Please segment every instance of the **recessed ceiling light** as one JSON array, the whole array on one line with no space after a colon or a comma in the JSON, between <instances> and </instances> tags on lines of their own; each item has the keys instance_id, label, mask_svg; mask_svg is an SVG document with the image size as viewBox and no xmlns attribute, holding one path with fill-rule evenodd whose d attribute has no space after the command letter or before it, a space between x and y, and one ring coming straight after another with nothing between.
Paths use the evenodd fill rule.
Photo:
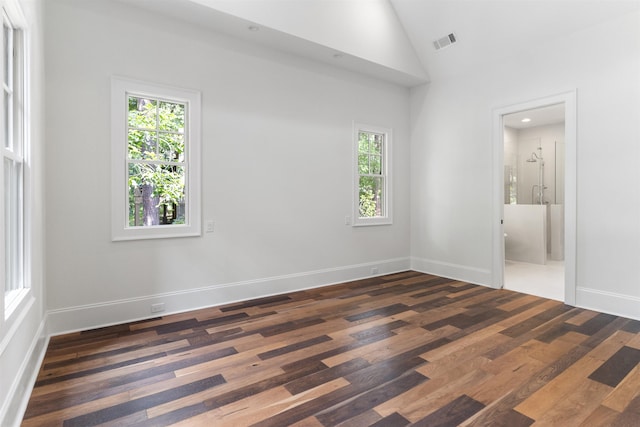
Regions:
<instances>
[{"instance_id":1,"label":"recessed ceiling light","mask_svg":"<svg viewBox=\"0 0 640 427\"><path fill-rule=\"evenodd\" d=\"M260 30L260 27L255 25L252 25L248 27L248 30L254 32L256 32Z\"/></svg>"},{"instance_id":2,"label":"recessed ceiling light","mask_svg":"<svg viewBox=\"0 0 640 427\"><path fill-rule=\"evenodd\" d=\"M521 122L526 123L530 122L532 120L529 118L523 118L521 121Z\"/></svg>"}]
</instances>

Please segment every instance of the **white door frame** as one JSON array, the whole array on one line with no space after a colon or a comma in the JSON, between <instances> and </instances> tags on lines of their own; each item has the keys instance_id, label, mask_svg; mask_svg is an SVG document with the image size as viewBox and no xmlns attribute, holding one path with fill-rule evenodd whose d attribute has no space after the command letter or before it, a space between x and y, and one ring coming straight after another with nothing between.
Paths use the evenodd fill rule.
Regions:
<instances>
[{"instance_id":1,"label":"white door frame","mask_svg":"<svg viewBox=\"0 0 640 427\"><path fill-rule=\"evenodd\" d=\"M504 228L503 224L504 212L504 133L503 116L509 114L556 104L564 103L565 109L565 184L564 219L565 281L564 302L569 305L576 305L576 229L577 169L577 147L576 90L568 92L494 109L493 114L493 178L494 198L493 255L493 287L498 288L504 287Z\"/></svg>"}]
</instances>

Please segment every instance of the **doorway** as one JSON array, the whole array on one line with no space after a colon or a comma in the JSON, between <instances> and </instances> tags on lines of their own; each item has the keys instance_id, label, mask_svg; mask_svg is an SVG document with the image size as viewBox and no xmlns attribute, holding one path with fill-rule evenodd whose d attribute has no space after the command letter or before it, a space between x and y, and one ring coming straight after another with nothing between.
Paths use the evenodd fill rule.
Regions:
<instances>
[{"instance_id":1,"label":"doorway","mask_svg":"<svg viewBox=\"0 0 640 427\"><path fill-rule=\"evenodd\" d=\"M504 219L504 243L505 247L504 288L560 301L564 301L564 167L565 150L564 133L565 120L564 115L565 107L563 103L503 115L504 143L504 180L505 184Z\"/></svg>"},{"instance_id":2,"label":"doorway","mask_svg":"<svg viewBox=\"0 0 640 427\"><path fill-rule=\"evenodd\" d=\"M575 159L575 91L560 95L509 106L494 111L494 181L495 203L494 266L494 286L575 304Z\"/></svg>"}]
</instances>

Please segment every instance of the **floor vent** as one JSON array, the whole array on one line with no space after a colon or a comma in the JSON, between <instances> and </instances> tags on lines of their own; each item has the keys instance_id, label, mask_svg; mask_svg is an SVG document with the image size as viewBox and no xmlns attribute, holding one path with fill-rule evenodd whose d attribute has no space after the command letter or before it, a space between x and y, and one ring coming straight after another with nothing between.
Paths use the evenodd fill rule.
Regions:
<instances>
[{"instance_id":1,"label":"floor vent","mask_svg":"<svg viewBox=\"0 0 640 427\"><path fill-rule=\"evenodd\" d=\"M454 33L451 33L446 36L441 38L434 41L433 40L434 47L438 50L442 49L456 43L457 39Z\"/></svg>"}]
</instances>

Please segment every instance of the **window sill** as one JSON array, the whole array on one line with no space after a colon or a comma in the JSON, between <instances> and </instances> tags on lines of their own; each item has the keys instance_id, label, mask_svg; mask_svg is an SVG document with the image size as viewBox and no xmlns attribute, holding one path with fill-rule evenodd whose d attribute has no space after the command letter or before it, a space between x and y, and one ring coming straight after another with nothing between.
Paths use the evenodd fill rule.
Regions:
<instances>
[{"instance_id":1,"label":"window sill","mask_svg":"<svg viewBox=\"0 0 640 427\"><path fill-rule=\"evenodd\" d=\"M25 300L30 290L26 288L16 290L7 292L6 291L4 298L5 307L4 308L5 320L9 319L11 316L21 304L22 301Z\"/></svg>"},{"instance_id":2,"label":"window sill","mask_svg":"<svg viewBox=\"0 0 640 427\"><path fill-rule=\"evenodd\" d=\"M353 227L362 227L373 226L388 225L392 225L393 223L392 219L384 217L377 218L373 218L359 219L353 223Z\"/></svg>"},{"instance_id":3,"label":"window sill","mask_svg":"<svg viewBox=\"0 0 640 427\"><path fill-rule=\"evenodd\" d=\"M136 240L159 239L190 237L199 237L202 235L200 227L193 225L165 225L161 226L155 226L135 228L126 228L115 231L113 231L112 237L112 241L125 241Z\"/></svg>"}]
</instances>

